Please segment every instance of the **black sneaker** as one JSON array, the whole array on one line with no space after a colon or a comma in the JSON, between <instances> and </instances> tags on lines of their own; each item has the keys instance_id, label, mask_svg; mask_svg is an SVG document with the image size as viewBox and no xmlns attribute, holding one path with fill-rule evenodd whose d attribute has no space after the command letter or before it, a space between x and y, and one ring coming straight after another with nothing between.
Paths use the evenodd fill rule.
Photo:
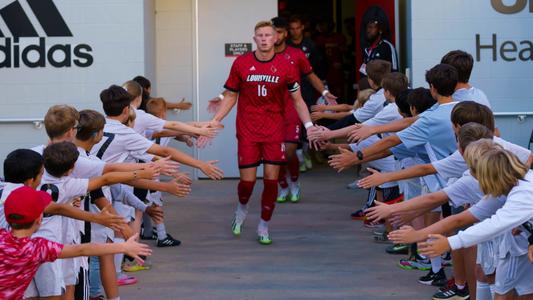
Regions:
<instances>
[{"instance_id":1,"label":"black sneaker","mask_svg":"<svg viewBox=\"0 0 533 300\"><path fill-rule=\"evenodd\" d=\"M166 238L162 240L157 240L157 247L170 247L179 246L181 243L182 242L178 240L173 238L170 234L167 234Z\"/></svg>"},{"instance_id":2,"label":"black sneaker","mask_svg":"<svg viewBox=\"0 0 533 300\"><path fill-rule=\"evenodd\" d=\"M395 254L407 255L409 251L409 245L407 244L395 244L386 248L386 252L389 254L390 254L397 255Z\"/></svg>"},{"instance_id":3,"label":"black sneaker","mask_svg":"<svg viewBox=\"0 0 533 300\"><path fill-rule=\"evenodd\" d=\"M470 297L468 287L465 286L463 289L458 289L456 285L454 283L452 286L446 289L440 289L438 292L433 295L433 299L436 300L448 299L461 300L465 300L470 299Z\"/></svg>"},{"instance_id":4,"label":"black sneaker","mask_svg":"<svg viewBox=\"0 0 533 300\"><path fill-rule=\"evenodd\" d=\"M446 285L447 281L446 274L445 276L444 268L442 268L436 273L434 273L431 269L428 274L419 278L419 283L426 285L431 285L441 287L445 285Z\"/></svg>"}]
</instances>

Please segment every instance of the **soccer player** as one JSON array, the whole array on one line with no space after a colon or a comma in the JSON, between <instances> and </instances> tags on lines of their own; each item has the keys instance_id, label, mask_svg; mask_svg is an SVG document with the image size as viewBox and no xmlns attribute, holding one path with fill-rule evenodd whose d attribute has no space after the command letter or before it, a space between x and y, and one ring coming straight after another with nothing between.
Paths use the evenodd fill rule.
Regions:
<instances>
[{"instance_id":1,"label":"soccer player","mask_svg":"<svg viewBox=\"0 0 533 300\"><path fill-rule=\"evenodd\" d=\"M288 166L281 166L280 170L279 181L281 188L278 196L277 201L281 203L286 201L290 191L290 201L294 203L300 201L300 186L298 182L299 172L299 163L296 152L300 140L301 122L293 104L287 91L285 96L286 102L284 114L285 116L285 150ZM288 24L286 20L280 17L276 17L271 20L277 32L277 40L275 44L275 53L284 57L290 65L294 66L296 74L307 79L317 91L323 95L329 101L335 101L336 97L329 92L324 86L322 82L314 72L310 63L306 57L304 52L292 46L288 46L286 42L288 34ZM287 170L289 171L290 182L288 184L286 176Z\"/></svg>"},{"instance_id":2,"label":"soccer player","mask_svg":"<svg viewBox=\"0 0 533 300\"><path fill-rule=\"evenodd\" d=\"M307 131L315 130L306 105L301 96L299 89L298 76L284 57L275 53L274 44L277 38L275 29L270 21L260 21L255 27L254 40L257 46L257 50L238 57L234 62L225 85L226 90L220 108L211 122L220 123L231 110L239 98L237 110L237 124L238 158L240 173L240 181L238 187L239 201L232 226L233 235L239 236L248 210L247 204L252 193L256 179L257 168L262 162L264 166L264 187L261 204L262 208L261 219L258 228L258 240L260 244L267 245L272 243L268 229L268 223L271 219L275 204L278 186L279 168L286 162L284 150L284 122L285 92L289 90L297 112Z\"/></svg>"}]
</instances>

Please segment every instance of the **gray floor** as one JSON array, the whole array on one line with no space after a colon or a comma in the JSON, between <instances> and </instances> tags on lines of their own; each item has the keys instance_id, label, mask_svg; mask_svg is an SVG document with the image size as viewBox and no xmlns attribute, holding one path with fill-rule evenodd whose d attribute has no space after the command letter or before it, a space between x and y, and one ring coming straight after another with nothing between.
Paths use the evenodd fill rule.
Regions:
<instances>
[{"instance_id":1,"label":"gray floor","mask_svg":"<svg viewBox=\"0 0 533 300\"><path fill-rule=\"evenodd\" d=\"M121 299L310 299L430 299L436 288L423 286L416 282L417 277L425 273L418 271L404 271L395 266L400 257L384 254L385 245L372 242L371 230L362 227L360 221L352 221L348 214L361 203L367 193L350 191L343 187L350 179L349 174L336 174L333 170L322 169L302 175L303 200L298 204L287 203L277 206L270 230L274 243L270 246L261 246L255 240L255 230L259 217L259 200L262 184L257 185L251 203L250 213L242 235L238 240L231 235L230 224L236 201L236 180L225 180L221 182L203 181L195 182L193 194L184 200L167 199L165 212L168 231L184 243L176 248L155 248L151 261L153 265L152 270L135 273L139 280L137 285L121 288Z\"/></svg>"}]
</instances>

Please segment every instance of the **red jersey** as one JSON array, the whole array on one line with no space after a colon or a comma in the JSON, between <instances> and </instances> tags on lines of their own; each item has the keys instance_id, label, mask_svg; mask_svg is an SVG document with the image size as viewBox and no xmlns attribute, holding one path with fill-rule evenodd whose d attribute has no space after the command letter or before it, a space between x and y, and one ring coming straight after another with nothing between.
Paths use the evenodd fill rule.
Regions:
<instances>
[{"instance_id":1,"label":"red jersey","mask_svg":"<svg viewBox=\"0 0 533 300\"><path fill-rule=\"evenodd\" d=\"M289 63L280 55L275 55L270 61L261 61L257 59L254 52L250 52L239 57L234 61L228 78L224 86L228 90L239 93L236 122L237 138L255 142L282 142L284 138L284 121L285 93L299 90L298 77Z\"/></svg>"},{"instance_id":2,"label":"red jersey","mask_svg":"<svg viewBox=\"0 0 533 300\"><path fill-rule=\"evenodd\" d=\"M282 56L288 60L289 64L293 66L296 74L298 74L298 80L301 81L300 76L306 76L313 72L312 67L307 58L305 54L301 49L290 46L287 45L284 51L277 53ZM300 120L297 112L294 106L294 102L292 98L287 91L286 96L286 104L284 118L285 116L285 122L289 124L300 124Z\"/></svg>"},{"instance_id":3,"label":"red jersey","mask_svg":"<svg viewBox=\"0 0 533 300\"><path fill-rule=\"evenodd\" d=\"M58 258L63 248L63 245L41 238L15 238L10 231L4 229L0 229L0 299L7 300L23 299L24 293L41 264L54 261Z\"/></svg>"}]
</instances>

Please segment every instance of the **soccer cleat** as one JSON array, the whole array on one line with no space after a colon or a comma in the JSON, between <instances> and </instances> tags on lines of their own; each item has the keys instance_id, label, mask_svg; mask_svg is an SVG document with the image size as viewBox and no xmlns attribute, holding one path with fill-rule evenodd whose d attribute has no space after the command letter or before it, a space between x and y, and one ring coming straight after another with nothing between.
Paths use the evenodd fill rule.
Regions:
<instances>
[{"instance_id":1,"label":"soccer cleat","mask_svg":"<svg viewBox=\"0 0 533 300\"><path fill-rule=\"evenodd\" d=\"M278 203L283 203L287 201L287 198L289 193L289 189L288 187L286 188L281 188L278 195L277 200Z\"/></svg>"},{"instance_id":2,"label":"soccer cleat","mask_svg":"<svg viewBox=\"0 0 533 300\"><path fill-rule=\"evenodd\" d=\"M393 255L400 254L404 255L408 254L409 246L410 245L404 244L395 244L386 248L386 252Z\"/></svg>"},{"instance_id":3,"label":"soccer cleat","mask_svg":"<svg viewBox=\"0 0 533 300\"><path fill-rule=\"evenodd\" d=\"M137 279L135 277L123 274L121 274L121 275L117 280L117 285L119 286L132 285L137 283Z\"/></svg>"},{"instance_id":4,"label":"soccer cleat","mask_svg":"<svg viewBox=\"0 0 533 300\"><path fill-rule=\"evenodd\" d=\"M405 270L419 270L426 271L431 269L431 264L429 260L423 258L418 255L414 256L407 259L400 259L399 263L398 264L399 267Z\"/></svg>"},{"instance_id":5,"label":"soccer cleat","mask_svg":"<svg viewBox=\"0 0 533 300\"><path fill-rule=\"evenodd\" d=\"M167 234L166 238L162 240L157 240L157 247L170 247L179 246L181 243L182 242L178 240L173 238L170 234Z\"/></svg>"},{"instance_id":6,"label":"soccer cleat","mask_svg":"<svg viewBox=\"0 0 533 300\"><path fill-rule=\"evenodd\" d=\"M438 292L433 295L433 299L436 300L450 299L459 300L465 300L470 299L469 291L467 286L466 286L462 289L458 289L456 285L454 283L452 286L445 288L441 288Z\"/></svg>"},{"instance_id":7,"label":"soccer cleat","mask_svg":"<svg viewBox=\"0 0 533 300\"><path fill-rule=\"evenodd\" d=\"M442 268L436 273L435 273L430 269L429 273L419 278L419 283L426 285L438 286L441 287L446 285L447 281L446 274L445 276L444 268Z\"/></svg>"},{"instance_id":8,"label":"soccer cleat","mask_svg":"<svg viewBox=\"0 0 533 300\"><path fill-rule=\"evenodd\" d=\"M306 169L311 170L313 167L312 161L309 155L308 154L304 154L304 161Z\"/></svg>"},{"instance_id":9,"label":"soccer cleat","mask_svg":"<svg viewBox=\"0 0 533 300\"><path fill-rule=\"evenodd\" d=\"M263 232L265 233L258 233L258 242L262 245L268 245L272 244L272 241L270 237L268 232Z\"/></svg>"},{"instance_id":10,"label":"soccer cleat","mask_svg":"<svg viewBox=\"0 0 533 300\"><path fill-rule=\"evenodd\" d=\"M290 200L292 203L296 203L300 201L301 197L301 193L299 183L295 182L290 184Z\"/></svg>"},{"instance_id":11,"label":"soccer cleat","mask_svg":"<svg viewBox=\"0 0 533 300\"><path fill-rule=\"evenodd\" d=\"M242 231L243 222L238 222L236 217L235 216L232 222L232 232L234 236L240 236L240 235Z\"/></svg>"}]
</instances>

